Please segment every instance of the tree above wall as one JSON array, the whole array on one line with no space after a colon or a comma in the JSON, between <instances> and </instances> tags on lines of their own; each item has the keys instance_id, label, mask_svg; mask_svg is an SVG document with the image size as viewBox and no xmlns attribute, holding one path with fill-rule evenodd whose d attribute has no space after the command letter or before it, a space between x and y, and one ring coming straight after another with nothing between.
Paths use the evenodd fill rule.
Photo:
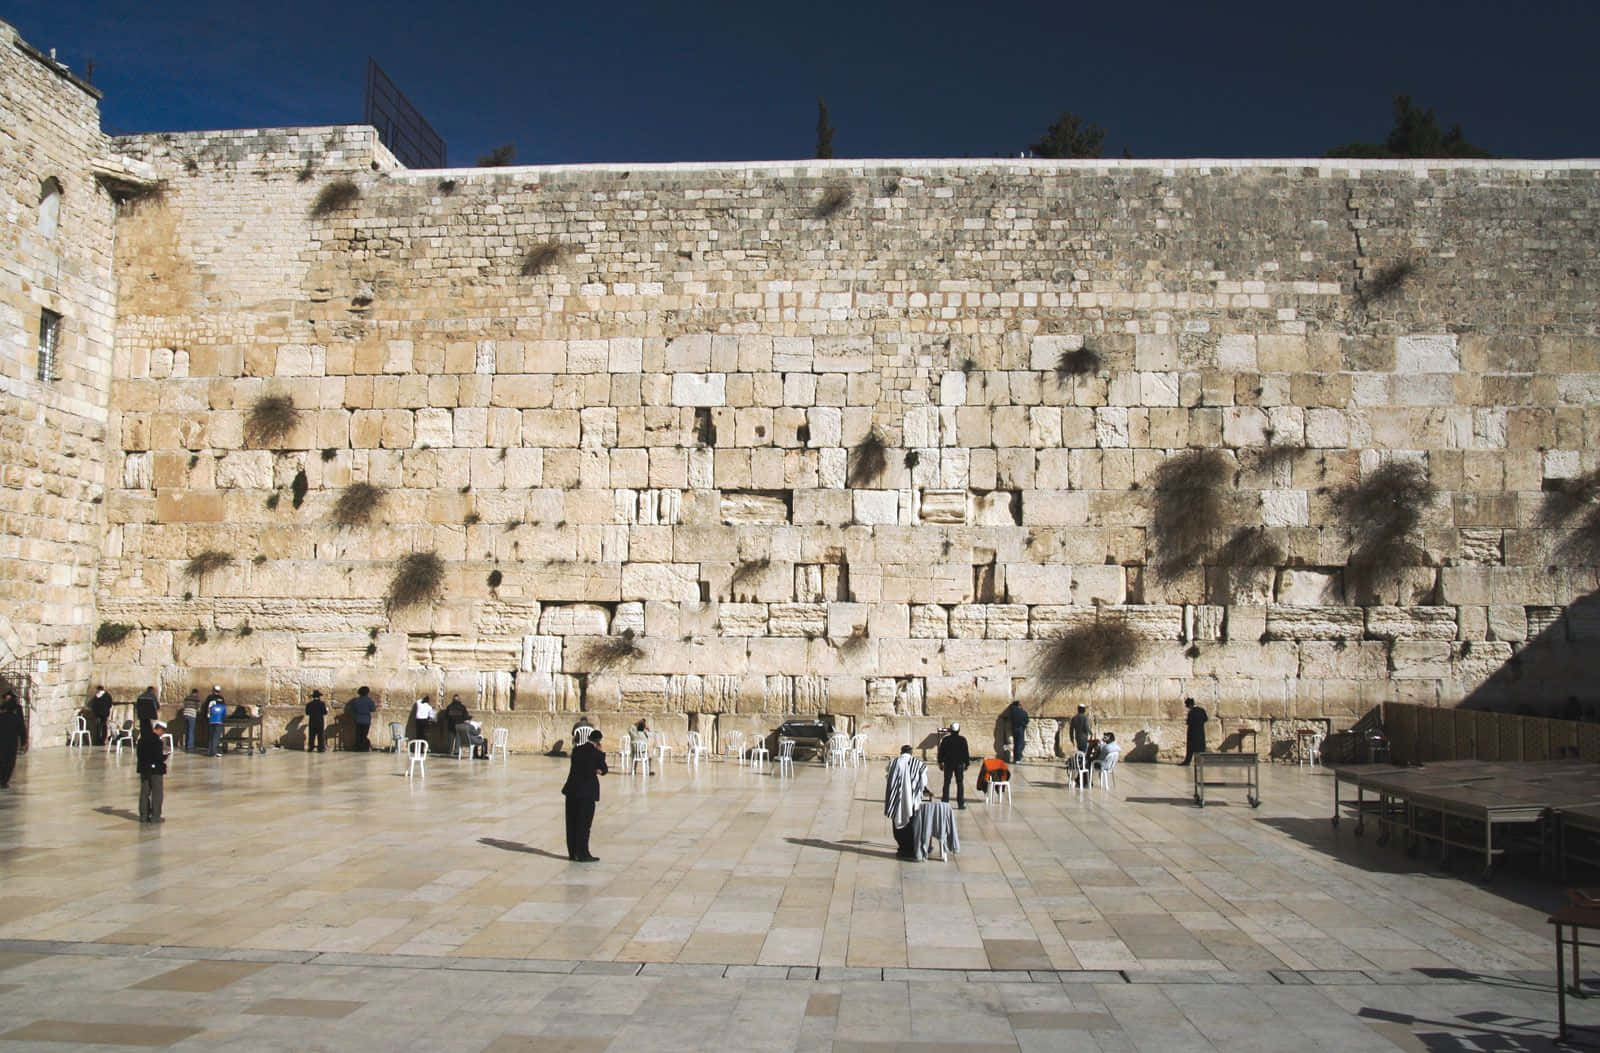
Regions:
<instances>
[{"instance_id":1,"label":"tree above wall","mask_svg":"<svg viewBox=\"0 0 1600 1053\"><path fill-rule=\"evenodd\" d=\"M1460 125L1456 124L1445 130L1439 127L1434 111L1414 106L1410 96L1401 94L1394 97L1393 106L1394 124L1383 144L1354 142L1329 149L1327 157L1360 158L1493 158L1492 153L1468 141Z\"/></svg>"}]
</instances>

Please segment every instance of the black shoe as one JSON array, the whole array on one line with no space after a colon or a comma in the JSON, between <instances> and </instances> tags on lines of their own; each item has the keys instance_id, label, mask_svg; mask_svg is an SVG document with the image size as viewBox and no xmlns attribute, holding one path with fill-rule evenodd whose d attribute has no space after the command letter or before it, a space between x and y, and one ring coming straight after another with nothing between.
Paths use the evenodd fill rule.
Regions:
<instances>
[{"instance_id":1,"label":"black shoe","mask_svg":"<svg viewBox=\"0 0 1600 1053\"><path fill-rule=\"evenodd\" d=\"M956 806L957 810L964 810L965 807L964 803L961 803Z\"/></svg>"}]
</instances>

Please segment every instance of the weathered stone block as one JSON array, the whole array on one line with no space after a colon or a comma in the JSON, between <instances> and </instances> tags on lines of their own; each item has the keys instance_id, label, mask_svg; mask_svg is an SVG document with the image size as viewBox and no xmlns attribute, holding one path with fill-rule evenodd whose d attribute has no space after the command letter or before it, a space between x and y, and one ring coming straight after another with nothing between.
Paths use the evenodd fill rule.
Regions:
<instances>
[{"instance_id":1,"label":"weathered stone block","mask_svg":"<svg viewBox=\"0 0 1600 1053\"><path fill-rule=\"evenodd\" d=\"M1268 607L1265 632L1270 640L1360 639L1365 631L1364 613L1362 607L1296 606L1277 604Z\"/></svg>"}]
</instances>

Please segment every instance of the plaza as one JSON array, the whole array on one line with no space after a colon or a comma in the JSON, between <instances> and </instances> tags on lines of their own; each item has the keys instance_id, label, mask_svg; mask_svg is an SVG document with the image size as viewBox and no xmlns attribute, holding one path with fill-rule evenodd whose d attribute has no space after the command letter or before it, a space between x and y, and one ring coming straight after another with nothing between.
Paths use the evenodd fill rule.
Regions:
<instances>
[{"instance_id":1,"label":"plaza","mask_svg":"<svg viewBox=\"0 0 1600 1053\"><path fill-rule=\"evenodd\" d=\"M1183 767L1122 764L1112 791L1071 789L1059 765L1022 765L1011 805L971 797L959 816L962 851L945 862L897 862L882 810L882 763L840 770L802 763L792 778L720 761L606 778L595 830L596 865L568 863L561 839L563 759L524 755L488 762L436 756L414 777L392 753L175 756L163 826L135 822L133 762L95 750L30 753L0 806L0 992L6 1048L56 1042L152 1047L266 1049L907 1049L1547 1049L1555 1031L1552 941L1544 916L1557 890L1511 871L1487 886L1330 828L1331 776L1292 765L1264 765L1260 809L1223 790L1195 809ZM1600 1022L1581 1002L1569 1004L1576 1022Z\"/></svg>"}]
</instances>

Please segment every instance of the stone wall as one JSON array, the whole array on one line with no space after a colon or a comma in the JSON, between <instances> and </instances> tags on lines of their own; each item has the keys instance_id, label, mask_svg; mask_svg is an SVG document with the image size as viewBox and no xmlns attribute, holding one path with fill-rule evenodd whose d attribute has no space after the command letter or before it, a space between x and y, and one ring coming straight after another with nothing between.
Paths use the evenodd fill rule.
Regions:
<instances>
[{"instance_id":1,"label":"stone wall","mask_svg":"<svg viewBox=\"0 0 1600 1053\"><path fill-rule=\"evenodd\" d=\"M459 693L528 750L562 736L581 710L610 730L642 714L671 730L770 729L781 714L826 712L870 732L879 753L958 717L981 742L1010 698L1033 708L1038 748L1054 748L1057 720L1082 701L1146 757L1180 744L1181 699L1193 694L1230 728L1258 723L1261 748L1309 720L1345 726L1382 699L1451 705L1479 690L1564 606L1596 589L1594 562L1557 557L1571 522L1549 517L1546 491L1595 468L1600 360L1595 243L1600 166L1584 162L869 162L404 171L360 128L143 137L117 143L166 179L164 200L121 218L111 494L100 616L138 629L95 660L121 689L159 681L168 700L210 681L288 721L313 686L343 697L368 682L397 709L419 693ZM1345 573L1352 540L1338 497L1393 461L1420 465L1436 491L1403 541L1411 555L1359 585ZM403 557L435 552L444 574L437 599L395 610L384 599ZM1222 456L1218 493L1173 494L1162 468L1196 447ZM1035 661L1063 633L1085 647L1079 677L1041 684ZM248 438L252 410L272 395L291 398L299 417L282 436ZM357 483L377 488L369 523L339 526L334 506ZM1209 528L1185 559L1158 524ZM1134 648L1130 664L1087 676L1111 648ZM1504 695L1565 693L1567 673ZM230 561L197 574L189 561L209 551ZM1563 654L1593 647L1576 622Z\"/></svg>"},{"instance_id":2,"label":"stone wall","mask_svg":"<svg viewBox=\"0 0 1600 1053\"><path fill-rule=\"evenodd\" d=\"M112 276L114 198L95 173L108 146L99 129L97 93L0 23L0 275L0 679L29 698L34 736L52 744L63 741L65 723L89 690L96 568L102 549L107 420L115 310ZM53 379L39 380L40 326L45 309L62 317ZM52 228L45 198L57 186L59 211Z\"/></svg>"}]
</instances>

